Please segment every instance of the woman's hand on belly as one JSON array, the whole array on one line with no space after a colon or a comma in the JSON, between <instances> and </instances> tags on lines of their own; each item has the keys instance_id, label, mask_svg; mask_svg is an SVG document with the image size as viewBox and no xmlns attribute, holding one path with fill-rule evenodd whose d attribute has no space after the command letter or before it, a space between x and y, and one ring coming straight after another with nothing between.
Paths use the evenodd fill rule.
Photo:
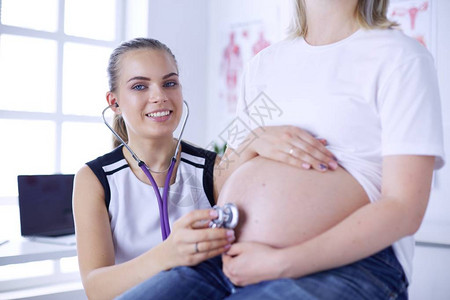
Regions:
<instances>
[{"instance_id":1,"label":"woman's hand on belly","mask_svg":"<svg viewBox=\"0 0 450 300\"><path fill-rule=\"evenodd\" d=\"M244 142L236 149L228 148L222 157L217 156L216 164L214 170L214 197L217 199L225 182L232 174L236 170L242 165L258 156L298 168L308 170L312 168L321 172L338 169L338 165L335 156L324 146L328 143L323 139L317 139L307 132L295 126L268 126L254 129L245 140L250 142Z\"/></svg>"},{"instance_id":2,"label":"woman's hand on belly","mask_svg":"<svg viewBox=\"0 0 450 300\"><path fill-rule=\"evenodd\" d=\"M293 166L308 169L312 168L322 172L330 169L335 170L338 166L334 155L324 146L327 144L326 140L316 138L306 131L300 128L293 126L269 126L256 128L251 134L257 137L251 140L251 144L243 145L260 156L264 157Z\"/></svg>"},{"instance_id":3,"label":"woman's hand on belly","mask_svg":"<svg viewBox=\"0 0 450 300\"><path fill-rule=\"evenodd\" d=\"M280 260L276 258L279 252L276 248L264 244L252 242L244 242L242 243L234 243L231 247L222 257L224 274L237 286L243 286L256 283L267 280L278 279L281 275Z\"/></svg>"}]
</instances>

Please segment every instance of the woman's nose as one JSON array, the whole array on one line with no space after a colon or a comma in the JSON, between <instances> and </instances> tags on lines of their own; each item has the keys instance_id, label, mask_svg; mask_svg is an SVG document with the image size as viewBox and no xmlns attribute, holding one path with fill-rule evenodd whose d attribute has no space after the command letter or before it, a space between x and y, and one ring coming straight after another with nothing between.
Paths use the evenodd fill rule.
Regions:
<instances>
[{"instance_id":1,"label":"woman's nose","mask_svg":"<svg viewBox=\"0 0 450 300\"><path fill-rule=\"evenodd\" d=\"M168 100L166 95L164 91L161 86L155 85L149 89L149 101L155 103L160 102L164 102Z\"/></svg>"}]
</instances>

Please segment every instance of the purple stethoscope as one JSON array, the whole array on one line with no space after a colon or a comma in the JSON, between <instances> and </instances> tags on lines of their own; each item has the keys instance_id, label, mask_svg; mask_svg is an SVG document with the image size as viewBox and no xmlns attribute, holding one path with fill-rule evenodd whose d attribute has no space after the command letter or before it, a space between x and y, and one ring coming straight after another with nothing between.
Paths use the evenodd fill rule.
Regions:
<instances>
[{"instance_id":1,"label":"purple stethoscope","mask_svg":"<svg viewBox=\"0 0 450 300\"><path fill-rule=\"evenodd\" d=\"M134 152L108 123L105 117L105 112L110 108L114 106L118 107L117 103L108 106L103 110L102 115L103 120L105 124L111 131L114 135L124 146L130 153L134 159L150 181L158 201L158 205L159 209L162 238L164 241L170 234L170 227L168 213L168 195L170 184L170 180L172 176L174 167L176 162L181 141L181 137L183 133L189 114L189 107L186 101L184 99L183 102L186 107L186 114L184 118L182 127L178 137L177 145L169 166L166 170L160 171L154 171L149 168L146 163L139 159L137 155ZM167 171L167 173L163 190L163 195L161 196L156 182L150 172L158 173L162 173Z\"/></svg>"}]
</instances>

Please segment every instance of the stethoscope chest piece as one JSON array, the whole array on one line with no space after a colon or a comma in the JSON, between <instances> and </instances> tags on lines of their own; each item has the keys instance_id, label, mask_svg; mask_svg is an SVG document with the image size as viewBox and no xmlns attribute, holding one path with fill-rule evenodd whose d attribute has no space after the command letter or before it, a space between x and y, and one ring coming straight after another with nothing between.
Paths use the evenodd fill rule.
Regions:
<instances>
[{"instance_id":1,"label":"stethoscope chest piece","mask_svg":"<svg viewBox=\"0 0 450 300\"><path fill-rule=\"evenodd\" d=\"M219 216L215 219L214 219L209 223L209 227L214 228L224 228L233 229L237 226L239 219L239 213L238 209L236 205L232 203L227 203L221 207L217 205L216 205L212 208L217 211L218 215Z\"/></svg>"}]
</instances>

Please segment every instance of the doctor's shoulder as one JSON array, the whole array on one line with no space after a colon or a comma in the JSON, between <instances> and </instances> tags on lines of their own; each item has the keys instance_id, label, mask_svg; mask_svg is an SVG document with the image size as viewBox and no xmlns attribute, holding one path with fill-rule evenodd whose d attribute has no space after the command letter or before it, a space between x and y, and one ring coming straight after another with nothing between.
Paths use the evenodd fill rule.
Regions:
<instances>
[{"instance_id":1,"label":"doctor's shoulder","mask_svg":"<svg viewBox=\"0 0 450 300\"><path fill-rule=\"evenodd\" d=\"M105 201L105 188L108 184L104 167L105 166L120 162L125 165L128 165L124 157L123 158L122 146L120 146L115 148L110 152L104 155L98 157L84 164L75 175L74 182L74 200L91 198L94 197L102 200L103 206Z\"/></svg>"}]
</instances>

